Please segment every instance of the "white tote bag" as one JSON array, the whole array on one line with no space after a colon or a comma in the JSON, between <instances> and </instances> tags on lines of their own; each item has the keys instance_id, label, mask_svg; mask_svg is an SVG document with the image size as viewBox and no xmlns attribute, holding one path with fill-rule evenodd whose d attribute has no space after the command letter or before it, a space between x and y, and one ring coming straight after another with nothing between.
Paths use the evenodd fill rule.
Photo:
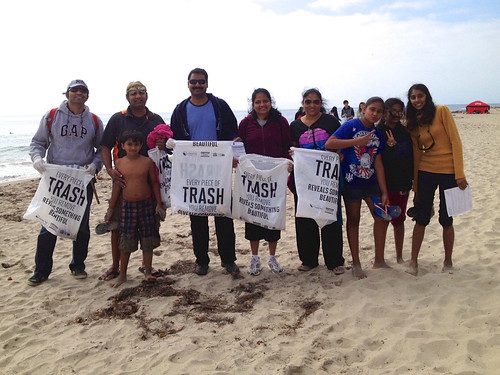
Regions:
<instances>
[{"instance_id":1,"label":"white tote bag","mask_svg":"<svg viewBox=\"0 0 500 375\"><path fill-rule=\"evenodd\" d=\"M339 189L340 167L338 154L334 152L296 148L292 148L293 152L295 184L298 197L296 216L314 219L320 228L337 220L337 207L339 196Z\"/></svg>"},{"instance_id":2,"label":"white tote bag","mask_svg":"<svg viewBox=\"0 0 500 375\"><path fill-rule=\"evenodd\" d=\"M46 164L46 169L42 176L35 194L23 218L37 221L51 233L57 236L72 239L76 239L82 219L86 209L87 203L87 185L93 178L83 168L49 164Z\"/></svg>"},{"instance_id":3,"label":"white tote bag","mask_svg":"<svg viewBox=\"0 0 500 375\"><path fill-rule=\"evenodd\" d=\"M173 213L177 213L202 216L231 216L232 159L233 161L232 141L175 141L174 157L172 162L171 195L171 208Z\"/></svg>"},{"instance_id":4,"label":"white tote bag","mask_svg":"<svg viewBox=\"0 0 500 375\"><path fill-rule=\"evenodd\" d=\"M159 171L159 178L161 197L162 202L166 208L171 207L170 196L171 182L171 178L172 164L170 159L171 157L166 151L158 149L156 146L155 148L148 150L148 155L155 163Z\"/></svg>"},{"instance_id":5,"label":"white tote bag","mask_svg":"<svg viewBox=\"0 0 500 375\"><path fill-rule=\"evenodd\" d=\"M292 162L284 158L275 158L254 154L240 155L238 166L236 170L233 195L233 218L235 218L270 229L284 230L286 222L286 197L288 173L288 165Z\"/></svg>"}]
</instances>

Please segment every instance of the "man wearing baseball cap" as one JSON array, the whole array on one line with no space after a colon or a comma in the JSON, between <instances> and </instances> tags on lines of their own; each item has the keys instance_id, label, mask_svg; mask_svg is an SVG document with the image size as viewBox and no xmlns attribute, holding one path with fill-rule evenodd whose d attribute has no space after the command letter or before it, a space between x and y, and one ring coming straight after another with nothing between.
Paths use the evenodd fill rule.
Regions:
<instances>
[{"instance_id":1,"label":"man wearing baseball cap","mask_svg":"<svg viewBox=\"0 0 500 375\"><path fill-rule=\"evenodd\" d=\"M148 95L145 85L138 81L131 81L126 88L126 98L129 103L128 109L116 113L109 119L104 132L101 143L102 149L102 158L104 166L109 176L113 179L113 183L117 183L124 187L126 182L118 170L114 169L112 161L125 156L125 152L121 147L119 140L123 131L136 130L142 133L145 140L148 135L157 125L165 123L161 116L150 111L146 106ZM111 235L112 261L112 265L99 279L106 280L110 280L118 276L120 253L118 246L119 238L119 234L118 230L112 230ZM148 157L146 141L144 142L139 153L144 156ZM118 218L114 217L114 221Z\"/></svg>"},{"instance_id":2,"label":"man wearing baseball cap","mask_svg":"<svg viewBox=\"0 0 500 375\"><path fill-rule=\"evenodd\" d=\"M93 176L102 166L100 144L103 131L102 121L95 115L91 113L85 104L89 96L89 89L83 80L73 80L68 84L65 94L66 98L59 107L51 110L42 117L38 129L31 142L29 152L34 168L42 174L45 170L45 158L47 163L59 165L76 165L85 167L87 173ZM92 184L87 185L87 206L76 238L73 242L73 256L69 267L73 276L77 279L85 279L87 275L85 268L85 262L87 255L90 236L89 221L90 207L93 195ZM42 227L38 236L35 259L35 271L28 281L29 285L36 286L47 280L52 270L53 263L52 259L57 237Z\"/></svg>"}]
</instances>

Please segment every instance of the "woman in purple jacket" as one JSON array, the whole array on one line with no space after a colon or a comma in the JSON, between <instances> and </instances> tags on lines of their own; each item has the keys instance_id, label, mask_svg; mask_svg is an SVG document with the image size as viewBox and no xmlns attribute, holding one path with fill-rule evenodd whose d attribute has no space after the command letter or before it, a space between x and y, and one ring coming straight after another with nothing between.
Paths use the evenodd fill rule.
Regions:
<instances>
[{"instance_id":1,"label":"woman in purple jacket","mask_svg":"<svg viewBox=\"0 0 500 375\"><path fill-rule=\"evenodd\" d=\"M251 154L257 154L271 157L284 158L288 158L288 152L291 144L290 135L290 130L288 122L277 109L273 107L273 101L268 90L263 88L258 88L252 93L251 102L251 108L249 114L239 123L238 136L244 144L246 153ZM252 255L249 272L253 276L260 274L261 270L261 266L260 259L258 255L259 244L261 239L266 240L269 245L269 256L268 265L272 272L278 273L284 270L275 257L277 243L280 238L280 231L267 229L250 223L245 223L245 238L250 241Z\"/></svg>"}]
</instances>

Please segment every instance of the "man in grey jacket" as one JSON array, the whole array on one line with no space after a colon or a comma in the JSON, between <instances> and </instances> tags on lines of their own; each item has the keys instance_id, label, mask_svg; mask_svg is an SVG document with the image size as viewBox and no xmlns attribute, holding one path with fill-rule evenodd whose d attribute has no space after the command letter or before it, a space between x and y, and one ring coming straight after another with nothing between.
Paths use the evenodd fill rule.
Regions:
<instances>
[{"instance_id":1,"label":"man in grey jacket","mask_svg":"<svg viewBox=\"0 0 500 375\"><path fill-rule=\"evenodd\" d=\"M66 98L59 107L48 112L42 117L38 129L31 142L29 153L35 169L43 175L45 168L45 155L47 163L59 165L76 165L85 168L86 172L93 176L102 166L100 147L101 138L103 133L103 123L97 116L91 113L85 104L89 96L89 89L83 80L73 80L69 84L65 93ZM87 277L84 263L87 256L90 236L89 217L93 191L91 182L87 187L87 207L81 223L77 237L73 242L73 256L69 267L73 276L78 279L83 279ZM35 273L27 280L29 285L36 286L47 280L52 270L53 263L52 259L57 237L42 227L38 237L35 258Z\"/></svg>"}]
</instances>

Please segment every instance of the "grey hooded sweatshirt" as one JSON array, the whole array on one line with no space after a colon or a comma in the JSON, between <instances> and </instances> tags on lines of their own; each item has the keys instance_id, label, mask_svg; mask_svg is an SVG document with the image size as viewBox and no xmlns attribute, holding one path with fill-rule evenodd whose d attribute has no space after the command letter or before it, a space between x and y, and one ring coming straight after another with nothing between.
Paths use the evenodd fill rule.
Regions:
<instances>
[{"instance_id":1,"label":"grey hooded sweatshirt","mask_svg":"<svg viewBox=\"0 0 500 375\"><path fill-rule=\"evenodd\" d=\"M50 132L47 126L47 121L50 111L43 116L40 122L38 129L31 142L29 155L33 161L35 156L46 157L46 162L51 164L64 165L72 165L85 166L93 163L98 171L102 166L100 144L104 128L101 119L97 117L99 128L96 129L89 109L86 105L84 112L78 115L73 114L67 107L67 102L65 99L59 107L53 120Z\"/></svg>"}]
</instances>

